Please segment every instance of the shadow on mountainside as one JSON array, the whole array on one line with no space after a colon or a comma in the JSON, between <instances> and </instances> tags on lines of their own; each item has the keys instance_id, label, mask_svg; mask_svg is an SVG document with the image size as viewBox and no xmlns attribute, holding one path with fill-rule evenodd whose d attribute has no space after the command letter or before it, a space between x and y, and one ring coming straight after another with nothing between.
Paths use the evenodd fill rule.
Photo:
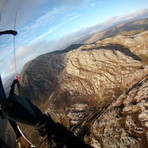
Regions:
<instances>
[{"instance_id":1,"label":"shadow on mountainside","mask_svg":"<svg viewBox=\"0 0 148 148\"><path fill-rule=\"evenodd\" d=\"M113 53L118 56L115 51L119 51L125 55L131 57L135 60L142 61L142 59L141 59L136 55L130 51L130 49L123 46L124 45L116 44L109 44L95 48L87 49L80 49L83 51L97 50L102 49L108 50L112 50Z\"/></svg>"},{"instance_id":2,"label":"shadow on mountainside","mask_svg":"<svg viewBox=\"0 0 148 148\"><path fill-rule=\"evenodd\" d=\"M66 53L73 50L78 48L84 44L72 44L66 48L62 50L58 50L48 53L51 54L52 53L57 54L61 54Z\"/></svg>"}]
</instances>

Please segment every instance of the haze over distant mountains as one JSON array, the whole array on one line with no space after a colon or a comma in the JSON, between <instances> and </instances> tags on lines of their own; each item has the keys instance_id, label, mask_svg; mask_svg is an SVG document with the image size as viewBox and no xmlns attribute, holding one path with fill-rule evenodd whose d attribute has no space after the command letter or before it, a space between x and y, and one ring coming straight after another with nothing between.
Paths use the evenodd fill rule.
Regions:
<instances>
[{"instance_id":1,"label":"haze over distant mountains","mask_svg":"<svg viewBox=\"0 0 148 148\"><path fill-rule=\"evenodd\" d=\"M130 22L121 24L111 28L105 30L95 34L90 38L86 41L84 42L87 43L91 43L95 42L99 40L106 39L104 38L115 36L113 35L121 34L126 35L127 32L127 35L140 33L141 32L147 30L148 30L148 18L144 19L143 19Z\"/></svg>"}]
</instances>

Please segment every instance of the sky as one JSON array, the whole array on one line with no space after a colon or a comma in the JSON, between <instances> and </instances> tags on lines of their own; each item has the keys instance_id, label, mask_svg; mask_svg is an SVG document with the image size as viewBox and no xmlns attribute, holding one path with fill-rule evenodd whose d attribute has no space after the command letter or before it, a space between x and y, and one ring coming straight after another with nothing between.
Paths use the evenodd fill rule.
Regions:
<instances>
[{"instance_id":1,"label":"sky","mask_svg":"<svg viewBox=\"0 0 148 148\"><path fill-rule=\"evenodd\" d=\"M14 55L14 39L15 41L15 52L16 58L17 72L20 72L25 63L33 59L42 54L57 50L63 49L73 43L79 43L89 36L102 30L120 23L126 22L138 19L147 18L148 16L148 0L0 0L0 31L14 29L14 28L19 32L15 38L11 35L4 35L0 36L0 72L4 80L15 72Z\"/></svg>"}]
</instances>

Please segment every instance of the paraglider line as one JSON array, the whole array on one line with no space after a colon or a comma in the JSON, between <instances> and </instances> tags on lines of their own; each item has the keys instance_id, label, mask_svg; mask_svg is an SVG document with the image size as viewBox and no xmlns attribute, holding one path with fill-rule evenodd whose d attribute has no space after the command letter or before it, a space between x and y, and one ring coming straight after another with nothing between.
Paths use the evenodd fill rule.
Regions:
<instances>
[{"instance_id":1,"label":"paraglider line","mask_svg":"<svg viewBox=\"0 0 148 148\"><path fill-rule=\"evenodd\" d=\"M15 35L13 38L13 47L14 61L14 67L16 75L18 74L17 68L16 57L16 44ZM14 24L14 31L16 28L16 24L18 12L19 6L19 1L17 1L16 12L15 11Z\"/></svg>"},{"instance_id":2,"label":"paraglider line","mask_svg":"<svg viewBox=\"0 0 148 148\"><path fill-rule=\"evenodd\" d=\"M16 49L15 42L15 36L13 39L13 49L14 61L14 66L16 76L18 73L17 74L17 69L16 56L15 47Z\"/></svg>"}]
</instances>

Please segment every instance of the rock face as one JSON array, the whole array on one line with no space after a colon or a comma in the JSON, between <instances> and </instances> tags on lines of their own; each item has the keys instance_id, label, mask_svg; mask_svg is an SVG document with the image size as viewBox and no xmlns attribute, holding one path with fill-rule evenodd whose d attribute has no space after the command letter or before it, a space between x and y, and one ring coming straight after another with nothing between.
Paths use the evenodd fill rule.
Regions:
<instances>
[{"instance_id":1,"label":"rock face","mask_svg":"<svg viewBox=\"0 0 148 148\"><path fill-rule=\"evenodd\" d=\"M20 81L24 94L28 97L32 99L35 103L39 104L42 110L50 113L55 120L61 122L75 133L85 139L86 142L97 148L114 148L118 147L123 148L146 148L148 141L148 135L147 131L148 127L147 117L148 109L147 102L148 104L148 84L147 80L148 68L148 30L137 35L128 36L120 35L90 44L81 45L79 48L68 52L56 53L57 52L42 55L26 64L24 67L20 77Z\"/></svg>"},{"instance_id":2,"label":"rock face","mask_svg":"<svg viewBox=\"0 0 148 148\"><path fill-rule=\"evenodd\" d=\"M121 148L128 148L126 147L135 148L144 148L148 147L148 94L148 76L147 76L137 83L132 87L111 103L107 109L102 112L93 123L91 127L91 144L95 147L116 148L120 147Z\"/></svg>"}]
</instances>

